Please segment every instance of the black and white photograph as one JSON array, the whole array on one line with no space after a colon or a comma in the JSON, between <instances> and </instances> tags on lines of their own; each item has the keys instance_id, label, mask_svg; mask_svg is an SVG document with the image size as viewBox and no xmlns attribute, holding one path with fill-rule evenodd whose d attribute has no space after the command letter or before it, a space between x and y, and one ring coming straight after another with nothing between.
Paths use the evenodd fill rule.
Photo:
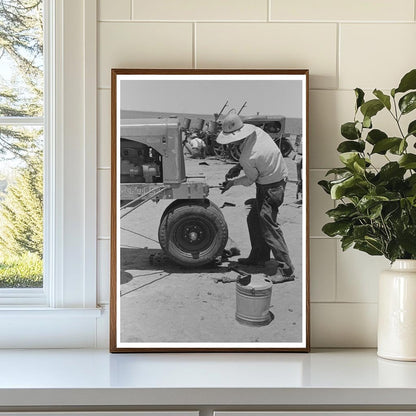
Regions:
<instances>
[{"instance_id":1,"label":"black and white photograph","mask_svg":"<svg viewBox=\"0 0 416 416\"><path fill-rule=\"evenodd\" d=\"M307 161L308 70L215 71L193 70L140 70L112 69L112 199L111 272L111 351L309 351L309 293Z\"/></svg>"}]
</instances>

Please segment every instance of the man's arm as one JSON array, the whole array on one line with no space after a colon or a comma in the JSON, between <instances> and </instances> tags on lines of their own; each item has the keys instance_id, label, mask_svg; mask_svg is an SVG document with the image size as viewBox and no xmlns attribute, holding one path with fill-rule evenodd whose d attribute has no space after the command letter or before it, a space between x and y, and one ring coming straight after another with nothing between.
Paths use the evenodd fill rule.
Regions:
<instances>
[{"instance_id":1,"label":"man's arm","mask_svg":"<svg viewBox=\"0 0 416 416\"><path fill-rule=\"evenodd\" d=\"M236 177L239 176L240 173L242 169L242 167L239 162L238 164L234 166L229 170L225 176L225 179L228 180Z\"/></svg>"},{"instance_id":2,"label":"man's arm","mask_svg":"<svg viewBox=\"0 0 416 416\"><path fill-rule=\"evenodd\" d=\"M234 186L238 185L249 186L253 184L255 182L251 180L250 179L250 178L246 176L243 176L238 178L233 181L234 182Z\"/></svg>"},{"instance_id":3,"label":"man's arm","mask_svg":"<svg viewBox=\"0 0 416 416\"><path fill-rule=\"evenodd\" d=\"M247 162L243 162L239 161L241 166L244 171L245 175L236 179L227 180L228 179L226 174L226 183L225 181L221 188L222 194L228 190L233 186L239 185L248 186L252 185L257 179L259 174L258 170Z\"/></svg>"},{"instance_id":4,"label":"man's arm","mask_svg":"<svg viewBox=\"0 0 416 416\"><path fill-rule=\"evenodd\" d=\"M253 184L257 179L259 175L259 172L251 162L250 164L250 160L243 160L245 161L240 161L240 165L241 165L245 175L236 179L234 182L234 185L238 185L249 186Z\"/></svg>"}]
</instances>

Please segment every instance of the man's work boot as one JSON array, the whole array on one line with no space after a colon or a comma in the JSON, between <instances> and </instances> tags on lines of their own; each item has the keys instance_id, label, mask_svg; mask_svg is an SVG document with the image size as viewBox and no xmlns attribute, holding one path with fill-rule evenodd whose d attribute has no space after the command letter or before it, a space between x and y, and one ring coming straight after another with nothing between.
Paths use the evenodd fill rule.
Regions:
<instances>
[{"instance_id":1,"label":"man's work boot","mask_svg":"<svg viewBox=\"0 0 416 416\"><path fill-rule=\"evenodd\" d=\"M291 275L283 275L280 269L279 269L272 275L265 275L268 280L269 280L274 284L282 283L286 282L293 281L295 280L295 276L293 274Z\"/></svg>"},{"instance_id":2,"label":"man's work boot","mask_svg":"<svg viewBox=\"0 0 416 416\"><path fill-rule=\"evenodd\" d=\"M259 266L264 267L265 263L264 261L260 260L258 260L252 257L247 257L249 258L240 258L238 259L238 263L244 265L255 265Z\"/></svg>"}]
</instances>

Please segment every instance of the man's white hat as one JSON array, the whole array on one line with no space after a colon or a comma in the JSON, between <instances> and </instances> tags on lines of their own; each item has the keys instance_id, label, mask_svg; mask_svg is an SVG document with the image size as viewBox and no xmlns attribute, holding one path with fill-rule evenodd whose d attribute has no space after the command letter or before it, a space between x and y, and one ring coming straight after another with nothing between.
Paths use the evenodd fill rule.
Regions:
<instances>
[{"instance_id":1,"label":"man's white hat","mask_svg":"<svg viewBox=\"0 0 416 416\"><path fill-rule=\"evenodd\" d=\"M222 123L222 130L216 139L217 143L224 145L241 140L247 137L255 131L256 127L251 124L244 124L241 119L238 115L234 113L229 113L224 119Z\"/></svg>"}]
</instances>

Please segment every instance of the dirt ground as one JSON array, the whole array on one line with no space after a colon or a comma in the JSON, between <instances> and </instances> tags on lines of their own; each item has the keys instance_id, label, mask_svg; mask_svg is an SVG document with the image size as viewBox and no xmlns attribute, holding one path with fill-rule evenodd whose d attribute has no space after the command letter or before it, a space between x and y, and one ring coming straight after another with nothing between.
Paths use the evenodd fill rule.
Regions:
<instances>
[{"instance_id":1,"label":"dirt ground","mask_svg":"<svg viewBox=\"0 0 416 416\"><path fill-rule=\"evenodd\" d=\"M148 202L121 221L121 291L120 296L121 326L121 342L300 342L302 338L302 205L296 204L296 170L294 161L286 159L289 170L289 181L286 188L285 199L278 216L295 268L296 280L273 285L270 310L275 318L266 326L256 327L244 325L236 321L236 283L217 283L216 279L237 275L228 269L229 263L190 270L169 262L151 262L149 257L153 254L160 259L161 253L157 235L159 222L163 211L173 201L164 199L158 203ZM250 251L250 244L246 220L248 208L244 203L247 199L255 197L255 186L247 187L234 187L222 195L219 189L211 189L209 199L221 207L226 202L235 203L235 207L226 206L221 208L229 228L229 246L237 246L241 252L241 257L247 257ZM199 164L202 160L186 158L187 175L205 175L208 185L219 185L232 163L211 158L204 159L208 166ZM255 275L263 275L266 269L255 266L238 267ZM229 259L235 262L240 255Z\"/></svg>"}]
</instances>

